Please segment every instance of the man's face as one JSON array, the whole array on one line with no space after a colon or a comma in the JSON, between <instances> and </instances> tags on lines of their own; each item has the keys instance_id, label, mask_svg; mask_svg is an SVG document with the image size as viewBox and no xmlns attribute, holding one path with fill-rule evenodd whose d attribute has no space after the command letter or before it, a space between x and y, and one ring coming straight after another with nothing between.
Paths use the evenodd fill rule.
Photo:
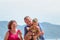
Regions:
<instances>
[{"instance_id":1,"label":"man's face","mask_svg":"<svg viewBox=\"0 0 60 40\"><path fill-rule=\"evenodd\" d=\"M27 25L31 25L32 23L32 19L28 17L29 18L24 19L24 20Z\"/></svg>"}]
</instances>

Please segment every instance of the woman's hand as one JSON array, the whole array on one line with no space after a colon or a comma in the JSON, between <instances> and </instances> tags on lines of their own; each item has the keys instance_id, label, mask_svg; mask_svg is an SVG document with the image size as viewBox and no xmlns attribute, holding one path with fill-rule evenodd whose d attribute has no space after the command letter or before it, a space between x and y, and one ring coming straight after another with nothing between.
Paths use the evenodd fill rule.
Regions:
<instances>
[{"instance_id":1,"label":"woman's hand","mask_svg":"<svg viewBox=\"0 0 60 40\"><path fill-rule=\"evenodd\" d=\"M18 33L20 37L20 40L23 40L21 31L19 30L18 29Z\"/></svg>"}]
</instances>

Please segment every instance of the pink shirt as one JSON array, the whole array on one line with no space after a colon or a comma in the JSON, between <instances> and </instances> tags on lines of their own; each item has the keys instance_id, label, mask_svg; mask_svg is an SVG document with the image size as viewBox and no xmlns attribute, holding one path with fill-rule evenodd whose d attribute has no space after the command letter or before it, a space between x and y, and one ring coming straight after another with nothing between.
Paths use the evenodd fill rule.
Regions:
<instances>
[{"instance_id":1,"label":"pink shirt","mask_svg":"<svg viewBox=\"0 0 60 40\"><path fill-rule=\"evenodd\" d=\"M8 40L20 40L19 36L18 38L18 32L21 30L18 30L16 34L14 34L9 31L8 30L9 34Z\"/></svg>"}]
</instances>

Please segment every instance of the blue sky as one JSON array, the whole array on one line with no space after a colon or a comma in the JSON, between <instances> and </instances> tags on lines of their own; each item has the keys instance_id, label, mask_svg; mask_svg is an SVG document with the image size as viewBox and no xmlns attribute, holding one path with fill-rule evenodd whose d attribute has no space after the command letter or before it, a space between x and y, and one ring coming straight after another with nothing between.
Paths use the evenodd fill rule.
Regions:
<instances>
[{"instance_id":1,"label":"blue sky","mask_svg":"<svg viewBox=\"0 0 60 40\"><path fill-rule=\"evenodd\" d=\"M0 0L0 21L5 21L16 20L19 25L21 25L25 24L24 21L24 17L28 15L29 16L32 18L36 18L34 17L38 18L39 22L48 22L54 24L60 25L60 0Z\"/></svg>"}]
</instances>

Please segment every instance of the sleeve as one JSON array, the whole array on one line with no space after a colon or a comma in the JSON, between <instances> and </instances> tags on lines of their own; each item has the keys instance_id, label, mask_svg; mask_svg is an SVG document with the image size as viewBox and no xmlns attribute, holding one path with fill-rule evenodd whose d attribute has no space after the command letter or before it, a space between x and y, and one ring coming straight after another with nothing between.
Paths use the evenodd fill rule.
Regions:
<instances>
[{"instance_id":1,"label":"sleeve","mask_svg":"<svg viewBox=\"0 0 60 40\"><path fill-rule=\"evenodd\" d=\"M18 33L22 34L23 33L19 30L18 29Z\"/></svg>"},{"instance_id":2,"label":"sleeve","mask_svg":"<svg viewBox=\"0 0 60 40\"><path fill-rule=\"evenodd\" d=\"M26 26L24 28L24 37L26 35L27 31Z\"/></svg>"},{"instance_id":3,"label":"sleeve","mask_svg":"<svg viewBox=\"0 0 60 40\"><path fill-rule=\"evenodd\" d=\"M41 31L43 30L42 27L41 23L40 25L39 23L39 27Z\"/></svg>"}]
</instances>

